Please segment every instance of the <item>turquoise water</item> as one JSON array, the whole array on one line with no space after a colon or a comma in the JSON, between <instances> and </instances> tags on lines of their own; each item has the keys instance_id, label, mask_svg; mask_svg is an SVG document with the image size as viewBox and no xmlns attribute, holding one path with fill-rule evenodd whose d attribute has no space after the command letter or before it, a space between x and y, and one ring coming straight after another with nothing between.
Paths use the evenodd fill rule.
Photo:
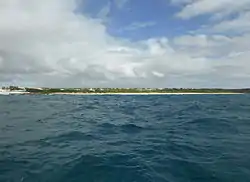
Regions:
<instances>
[{"instance_id":1,"label":"turquoise water","mask_svg":"<svg viewBox=\"0 0 250 182\"><path fill-rule=\"evenodd\" d=\"M246 95L187 95L181 96L175 95L141 96L28 96L11 96L0 96L0 182L119 182L250 182L250 96Z\"/></svg>"}]
</instances>

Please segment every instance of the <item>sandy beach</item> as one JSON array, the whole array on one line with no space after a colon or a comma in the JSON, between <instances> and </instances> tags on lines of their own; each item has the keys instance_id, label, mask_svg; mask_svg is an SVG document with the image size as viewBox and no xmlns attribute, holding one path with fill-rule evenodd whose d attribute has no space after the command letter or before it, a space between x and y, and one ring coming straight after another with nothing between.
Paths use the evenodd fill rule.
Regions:
<instances>
[{"instance_id":1,"label":"sandy beach","mask_svg":"<svg viewBox=\"0 0 250 182\"><path fill-rule=\"evenodd\" d=\"M243 93L53 93L48 95L230 95L241 94L245 94Z\"/></svg>"}]
</instances>

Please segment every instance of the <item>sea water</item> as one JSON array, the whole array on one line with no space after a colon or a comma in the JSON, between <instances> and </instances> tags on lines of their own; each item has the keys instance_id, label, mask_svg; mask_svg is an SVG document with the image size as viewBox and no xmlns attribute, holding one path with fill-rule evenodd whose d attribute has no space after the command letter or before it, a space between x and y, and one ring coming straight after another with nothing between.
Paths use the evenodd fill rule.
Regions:
<instances>
[{"instance_id":1,"label":"sea water","mask_svg":"<svg viewBox=\"0 0 250 182\"><path fill-rule=\"evenodd\" d=\"M7 182L250 182L250 95L173 95L99 96L27 95L14 95L12 96L0 96L0 182Z\"/></svg>"}]
</instances>

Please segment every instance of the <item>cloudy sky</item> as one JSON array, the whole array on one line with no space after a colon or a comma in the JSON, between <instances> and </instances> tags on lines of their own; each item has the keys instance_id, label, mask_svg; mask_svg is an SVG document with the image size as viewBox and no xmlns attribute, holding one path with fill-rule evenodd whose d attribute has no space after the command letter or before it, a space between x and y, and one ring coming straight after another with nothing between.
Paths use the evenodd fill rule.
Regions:
<instances>
[{"instance_id":1,"label":"cloudy sky","mask_svg":"<svg viewBox=\"0 0 250 182\"><path fill-rule=\"evenodd\" d=\"M250 0L4 0L0 0L0 85L9 85L67 87L226 87L250 87Z\"/></svg>"}]
</instances>

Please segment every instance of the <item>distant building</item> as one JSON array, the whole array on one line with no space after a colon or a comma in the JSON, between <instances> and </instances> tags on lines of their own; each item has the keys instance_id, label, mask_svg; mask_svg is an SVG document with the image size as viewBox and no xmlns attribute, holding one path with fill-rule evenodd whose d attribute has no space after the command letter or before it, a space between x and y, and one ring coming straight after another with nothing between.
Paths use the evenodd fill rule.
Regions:
<instances>
[{"instance_id":1,"label":"distant building","mask_svg":"<svg viewBox=\"0 0 250 182\"><path fill-rule=\"evenodd\" d=\"M43 88L35 87L27 87L26 89L41 90L45 90Z\"/></svg>"}]
</instances>

